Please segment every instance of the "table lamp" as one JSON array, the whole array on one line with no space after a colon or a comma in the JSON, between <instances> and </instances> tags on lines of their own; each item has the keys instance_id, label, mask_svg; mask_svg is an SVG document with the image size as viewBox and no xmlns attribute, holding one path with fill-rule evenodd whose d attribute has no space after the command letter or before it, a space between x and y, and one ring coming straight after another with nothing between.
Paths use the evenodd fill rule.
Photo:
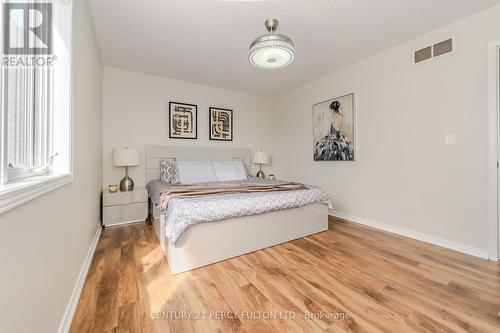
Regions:
<instances>
[{"instance_id":1,"label":"table lamp","mask_svg":"<svg viewBox=\"0 0 500 333\"><path fill-rule=\"evenodd\" d=\"M139 149L121 148L119 149L113 149L113 165L119 167L125 167L125 177L121 180L120 185L120 191L133 191L134 187L134 181L129 177L128 168L132 166L139 166L140 164Z\"/></svg>"},{"instance_id":2,"label":"table lamp","mask_svg":"<svg viewBox=\"0 0 500 333\"><path fill-rule=\"evenodd\" d=\"M259 164L260 168L259 172L257 173L256 177L263 178L265 178L265 175L263 171L262 170L262 164L267 164L271 161L269 161L269 157L266 152L261 151L257 151L254 155L254 160L252 161L256 164Z\"/></svg>"}]
</instances>

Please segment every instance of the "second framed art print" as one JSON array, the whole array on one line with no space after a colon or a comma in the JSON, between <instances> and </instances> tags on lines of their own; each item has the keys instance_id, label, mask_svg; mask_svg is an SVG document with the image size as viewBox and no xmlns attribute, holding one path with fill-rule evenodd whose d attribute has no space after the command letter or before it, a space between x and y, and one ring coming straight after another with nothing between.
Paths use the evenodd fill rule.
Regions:
<instances>
[{"instance_id":1,"label":"second framed art print","mask_svg":"<svg viewBox=\"0 0 500 333\"><path fill-rule=\"evenodd\" d=\"M233 141L233 110L213 107L209 107L209 140L226 141Z\"/></svg>"}]
</instances>

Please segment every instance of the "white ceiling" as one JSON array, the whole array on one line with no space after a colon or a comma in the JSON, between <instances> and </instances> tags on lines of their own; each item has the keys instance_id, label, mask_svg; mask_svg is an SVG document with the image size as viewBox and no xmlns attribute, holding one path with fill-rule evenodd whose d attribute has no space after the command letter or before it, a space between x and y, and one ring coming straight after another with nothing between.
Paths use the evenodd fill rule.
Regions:
<instances>
[{"instance_id":1,"label":"white ceiling","mask_svg":"<svg viewBox=\"0 0 500 333\"><path fill-rule=\"evenodd\" d=\"M283 0L267 1L233 0L225 1L209 0L89 0L105 65L186 81L261 95L273 95L353 63L388 48L496 4L500 4L500 0ZM253 39L266 32L263 23L269 17L276 17L280 22L278 33L286 34L293 39L296 47L296 60L289 68L279 71L264 71L253 69L247 61L248 46Z\"/></svg>"}]
</instances>

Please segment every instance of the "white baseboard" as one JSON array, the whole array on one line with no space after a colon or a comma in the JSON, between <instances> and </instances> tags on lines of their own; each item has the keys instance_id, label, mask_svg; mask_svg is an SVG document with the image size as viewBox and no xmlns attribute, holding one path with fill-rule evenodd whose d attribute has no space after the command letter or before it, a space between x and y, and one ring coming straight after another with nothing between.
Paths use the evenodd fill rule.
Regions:
<instances>
[{"instance_id":1,"label":"white baseboard","mask_svg":"<svg viewBox=\"0 0 500 333\"><path fill-rule=\"evenodd\" d=\"M73 290L61 322L57 333L65 333L69 331L71 324L82 290L88 271L90 267L99 238L102 230L101 224L99 222L99 226L92 241L91 245L85 258L82 267L78 276Z\"/></svg>"},{"instance_id":2,"label":"white baseboard","mask_svg":"<svg viewBox=\"0 0 500 333\"><path fill-rule=\"evenodd\" d=\"M410 230L389 225L365 218L359 217L336 211L332 211L329 215L370 227L414 239L453 250L485 259L488 259L488 250L479 248L448 240L426 234L421 233Z\"/></svg>"}]
</instances>

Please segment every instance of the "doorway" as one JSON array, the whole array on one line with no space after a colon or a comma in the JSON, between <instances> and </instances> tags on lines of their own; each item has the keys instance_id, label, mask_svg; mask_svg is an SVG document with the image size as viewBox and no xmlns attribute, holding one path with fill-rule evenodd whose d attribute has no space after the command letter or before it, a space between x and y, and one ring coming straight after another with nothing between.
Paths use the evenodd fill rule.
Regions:
<instances>
[{"instance_id":1,"label":"doorway","mask_svg":"<svg viewBox=\"0 0 500 333\"><path fill-rule=\"evenodd\" d=\"M500 40L489 44L488 64L488 99L489 117L488 121L489 127L489 217L488 248L488 259L498 261L500 256L500 216L499 212L500 202L500 170L499 166L500 156L500 96Z\"/></svg>"}]
</instances>

